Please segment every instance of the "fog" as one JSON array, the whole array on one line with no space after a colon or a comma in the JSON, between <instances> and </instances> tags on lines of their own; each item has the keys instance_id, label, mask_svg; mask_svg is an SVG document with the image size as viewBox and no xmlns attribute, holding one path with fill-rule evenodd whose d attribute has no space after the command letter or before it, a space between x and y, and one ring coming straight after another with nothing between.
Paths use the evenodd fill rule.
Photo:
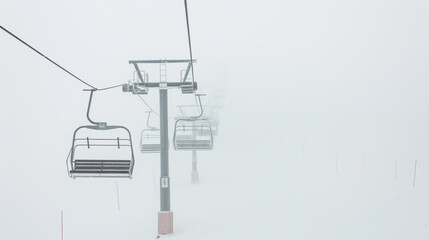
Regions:
<instances>
[{"instance_id":1,"label":"fog","mask_svg":"<svg viewBox=\"0 0 429 240\"><path fill-rule=\"evenodd\" d=\"M188 0L193 55L196 59L194 76L205 104L223 105L219 115L219 135L214 138L214 151L198 152L199 184L191 184L191 152L174 151L170 146L171 207L174 214L174 234L160 237L177 239L429 239L429 166L428 160L429 128L428 94L429 88L429 2L406 0L344 1L262 1ZM133 179L70 179L67 173L66 158L71 146L73 132L77 127L88 124L86 115L89 93L81 90L87 87L6 33L0 31L0 239L61 239L61 210L64 215L64 239L155 239L157 235L157 214L159 210L159 154L141 154L135 146L136 162ZM73 73L98 88L126 83L133 78L134 69L127 61L142 59L189 59L189 54L183 1L161 0L130 1L62 1L0 0L0 24ZM148 107L136 96L117 89L95 92L91 113L92 119L129 127L134 145L138 146L141 131L146 125ZM169 91L169 135L171 141L175 116L180 114L176 105L195 104L194 95L184 95L176 88ZM155 88L142 98L155 110L159 112L159 94ZM178 81L184 65L168 68L168 81ZM157 68L147 67L152 80L159 79Z\"/></svg>"}]
</instances>

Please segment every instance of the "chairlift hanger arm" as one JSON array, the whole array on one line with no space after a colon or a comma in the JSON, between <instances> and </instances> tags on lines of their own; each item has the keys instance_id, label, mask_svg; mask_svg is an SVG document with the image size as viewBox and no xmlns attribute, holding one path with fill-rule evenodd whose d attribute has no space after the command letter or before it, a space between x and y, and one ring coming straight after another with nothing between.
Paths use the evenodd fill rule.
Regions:
<instances>
[{"instance_id":1,"label":"chairlift hanger arm","mask_svg":"<svg viewBox=\"0 0 429 240\"><path fill-rule=\"evenodd\" d=\"M93 124L98 126L98 127L102 128L106 127L107 123L105 122L96 122L92 120L91 119L89 115L91 105L92 101L93 93L98 89L91 89L89 90L83 90L86 91L90 91L90 95L87 111L87 118L89 122Z\"/></svg>"},{"instance_id":2,"label":"chairlift hanger arm","mask_svg":"<svg viewBox=\"0 0 429 240\"><path fill-rule=\"evenodd\" d=\"M177 106L184 117L184 115L185 115L182 109L182 107L199 107L200 109L200 114L197 116L192 116L188 117L192 120L193 119L200 119L202 116L204 112L204 108L202 104L201 103L201 96L205 96L205 94L195 94L196 99L197 103L197 105L181 105ZM182 119L177 119L180 120L184 120Z\"/></svg>"},{"instance_id":3,"label":"chairlift hanger arm","mask_svg":"<svg viewBox=\"0 0 429 240\"><path fill-rule=\"evenodd\" d=\"M192 64L190 63L188 63L188 66L186 70L185 74L183 78L183 82L185 82L186 81L188 76L191 69Z\"/></svg>"},{"instance_id":4,"label":"chairlift hanger arm","mask_svg":"<svg viewBox=\"0 0 429 240\"><path fill-rule=\"evenodd\" d=\"M185 116L185 113L183 111L181 106L178 106L179 109L182 114L182 116Z\"/></svg>"},{"instance_id":5,"label":"chairlift hanger arm","mask_svg":"<svg viewBox=\"0 0 429 240\"><path fill-rule=\"evenodd\" d=\"M148 111L147 126L149 129L155 129L157 128L149 125L150 116L152 112L153 111Z\"/></svg>"},{"instance_id":6,"label":"chairlift hanger arm","mask_svg":"<svg viewBox=\"0 0 429 240\"><path fill-rule=\"evenodd\" d=\"M206 95L204 94L198 94L194 95L198 98L198 100L200 108L200 115L195 118L199 118L203 115L204 111L204 110L201 103L201 98L199 97L204 96Z\"/></svg>"}]
</instances>

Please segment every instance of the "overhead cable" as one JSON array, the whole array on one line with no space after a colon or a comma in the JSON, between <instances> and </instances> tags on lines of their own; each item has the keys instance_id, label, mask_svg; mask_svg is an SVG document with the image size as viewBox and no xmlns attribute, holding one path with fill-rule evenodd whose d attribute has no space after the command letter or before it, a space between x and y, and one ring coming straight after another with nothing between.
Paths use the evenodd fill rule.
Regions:
<instances>
[{"instance_id":1,"label":"overhead cable","mask_svg":"<svg viewBox=\"0 0 429 240\"><path fill-rule=\"evenodd\" d=\"M92 85L78 77L74 74L57 63L39 51L23 40L8 30L2 26L0 24L0 28L13 37L43 57L49 61L53 64L61 69L79 81L92 89L101 91L110 89L122 86L122 84L109 87L103 88L98 89Z\"/></svg>"}]
</instances>

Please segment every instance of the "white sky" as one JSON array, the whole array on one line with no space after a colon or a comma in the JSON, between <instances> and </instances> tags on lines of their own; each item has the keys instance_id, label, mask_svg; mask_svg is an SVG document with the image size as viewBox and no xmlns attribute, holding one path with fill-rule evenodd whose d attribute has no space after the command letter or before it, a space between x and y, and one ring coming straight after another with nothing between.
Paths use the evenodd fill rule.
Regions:
<instances>
[{"instance_id":1,"label":"white sky","mask_svg":"<svg viewBox=\"0 0 429 240\"><path fill-rule=\"evenodd\" d=\"M428 175L429 114L427 105L429 86L429 2L411 0L329 1L261 1L189 0L189 7L193 52L198 62L195 66L195 78L203 92L215 96L217 89L226 89L221 118L220 134L214 154L204 153L207 158L213 158L206 170L208 178L224 174L231 179L250 186L241 190L244 198L251 199L259 187L272 184L274 180L286 185L297 180L290 176L307 176L306 181L296 184L295 189L310 189L325 175L316 171L335 168L335 154L347 168L345 183L357 184L364 155L371 175L365 181L380 180L380 186L356 192L359 199L366 199L386 186L400 197L409 193L405 186L396 192L386 178L390 179L395 162L405 167L410 180L414 162L418 160L421 177ZM59 209L66 209L79 215L72 202L96 186L102 196L105 186L99 181L94 185L83 186L80 182L68 179L64 165L74 129L86 123L87 94L81 91L84 86L4 32L0 32L0 239L25 239L32 235L39 237L47 234L56 238L58 234L33 223L56 218ZM188 50L183 2L170 0L114 1L62 1L0 0L0 24L78 76L98 87L103 87L127 82L132 76L133 69L127 62L132 59L188 58ZM133 132L136 144L146 117L146 108L138 98L117 90L95 94L93 118L128 126ZM398 207L408 214L393 217L394 224L374 230L363 219L362 229L370 229L359 239L374 239L410 220L416 227L415 239L427 239L429 215L428 195L422 189L413 200L403 200ZM294 199L289 192L272 187L259 192L264 196L282 196L273 202L270 197L264 197L252 209L266 217L280 221L280 216L264 214L264 206L276 205L280 212L292 214L285 199ZM157 171L155 159L149 167L141 170L129 189L139 188L138 181L148 180L147 187L152 187L152 170ZM170 93L170 117L176 114L175 104L193 104L193 97L183 96L177 91ZM339 212L332 221L347 228L336 239L345 239L348 230L358 223L343 222ZM327 203L348 188L331 187ZM144 99L158 109L158 94L154 91ZM263 223L260 229L253 228L255 236L274 231ZM409 236L412 228L404 228L396 237ZM305 229L304 219L298 219L297 229ZM370 205L376 209L391 210L390 206ZM421 207L408 209L417 198ZM361 205L342 206L345 212ZM298 209L305 209L308 202L303 201ZM147 232L139 232L129 238L141 236ZM368 217L384 215L368 212ZM158 206L155 196L153 202L156 210ZM310 198L318 197L309 191ZM215 197L211 203L222 200ZM297 199L307 199L303 194ZM180 203L175 205L180 213ZM180 216L174 221L180 224Z\"/></svg>"}]
</instances>

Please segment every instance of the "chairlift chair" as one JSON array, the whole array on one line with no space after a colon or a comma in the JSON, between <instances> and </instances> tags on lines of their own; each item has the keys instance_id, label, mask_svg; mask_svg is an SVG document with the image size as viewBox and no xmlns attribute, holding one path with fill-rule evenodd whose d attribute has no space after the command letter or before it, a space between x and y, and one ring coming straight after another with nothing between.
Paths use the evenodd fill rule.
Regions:
<instances>
[{"instance_id":1,"label":"chairlift chair","mask_svg":"<svg viewBox=\"0 0 429 240\"><path fill-rule=\"evenodd\" d=\"M175 125L173 141L175 150L212 150L213 146L213 138L211 126L210 122L206 119L196 118L189 118L187 119L181 119L177 120Z\"/></svg>"},{"instance_id":2,"label":"chairlift chair","mask_svg":"<svg viewBox=\"0 0 429 240\"><path fill-rule=\"evenodd\" d=\"M88 120L95 125L87 125L78 127L74 132L72 144L67 161L68 174L71 178L84 177L126 178L132 178L132 175L135 161L134 157L132 141L130 132L125 126L108 125L104 122L94 122L89 118L89 114L93 92L97 90L92 88L88 105L87 116Z\"/></svg>"},{"instance_id":3,"label":"chairlift chair","mask_svg":"<svg viewBox=\"0 0 429 240\"><path fill-rule=\"evenodd\" d=\"M160 129L150 126L149 127L149 122L151 111L149 111L147 122L147 126L148 128L143 130L141 133L140 146L140 151L143 153L159 153L160 151Z\"/></svg>"},{"instance_id":4,"label":"chairlift chair","mask_svg":"<svg viewBox=\"0 0 429 240\"><path fill-rule=\"evenodd\" d=\"M175 124L173 140L175 150L212 150L213 146L213 137L211 125L210 121L206 118L202 118L204 111L201 102L200 94L196 94L198 101L200 109L200 113L198 116L194 116L185 118L185 117L177 119Z\"/></svg>"}]
</instances>

